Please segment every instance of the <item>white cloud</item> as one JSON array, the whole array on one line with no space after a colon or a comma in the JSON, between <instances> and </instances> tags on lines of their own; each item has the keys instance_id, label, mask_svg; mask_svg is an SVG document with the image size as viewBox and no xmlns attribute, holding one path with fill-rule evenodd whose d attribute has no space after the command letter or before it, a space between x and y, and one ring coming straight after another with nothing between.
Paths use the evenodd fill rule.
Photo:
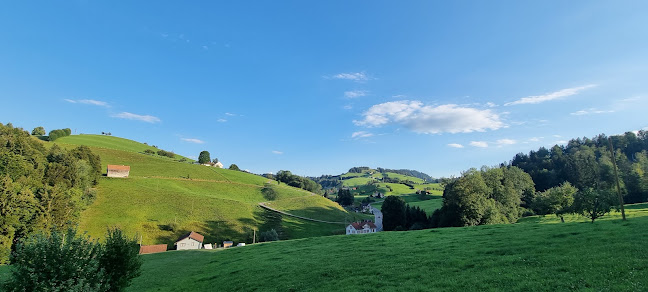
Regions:
<instances>
[{"instance_id":1,"label":"white cloud","mask_svg":"<svg viewBox=\"0 0 648 292\"><path fill-rule=\"evenodd\" d=\"M493 107L497 107L497 106L496 104L491 102L488 102L484 105L491 108Z\"/></svg>"},{"instance_id":2,"label":"white cloud","mask_svg":"<svg viewBox=\"0 0 648 292\"><path fill-rule=\"evenodd\" d=\"M590 88L595 87L598 85L591 84L587 85L578 87L564 89L554 92L543 95L525 97L515 101L511 102L505 104L505 106L522 104L536 104L565 97L570 96L577 94L582 91Z\"/></svg>"},{"instance_id":3,"label":"white cloud","mask_svg":"<svg viewBox=\"0 0 648 292\"><path fill-rule=\"evenodd\" d=\"M375 127L392 123L402 125L415 132L420 133L431 134L447 132L452 133L468 133L476 131L482 132L488 130L496 130L505 127L499 116L490 110L481 110L474 108L460 106L453 104L449 104L437 106L428 106L419 101L409 101L398 101L379 104L373 106L363 113L364 119L359 121L354 121L355 125L362 126Z\"/></svg>"},{"instance_id":4,"label":"white cloud","mask_svg":"<svg viewBox=\"0 0 648 292\"><path fill-rule=\"evenodd\" d=\"M559 140L561 141L556 141L555 144L566 144L569 142L565 140Z\"/></svg>"},{"instance_id":5,"label":"white cloud","mask_svg":"<svg viewBox=\"0 0 648 292\"><path fill-rule=\"evenodd\" d=\"M281 155L284 153L281 151L273 150L272 153L274 154Z\"/></svg>"},{"instance_id":6,"label":"white cloud","mask_svg":"<svg viewBox=\"0 0 648 292\"><path fill-rule=\"evenodd\" d=\"M531 142L539 142L541 138L542 139L545 137L533 137L528 140Z\"/></svg>"},{"instance_id":7,"label":"white cloud","mask_svg":"<svg viewBox=\"0 0 648 292\"><path fill-rule=\"evenodd\" d=\"M222 123L227 122L227 120L222 118L221 118L217 120L217 122L221 122Z\"/></svg>"},{"instance_id":8,"label":"white cloud","mask_svg":"<svg viewBox=\"0 0 648 292\"><path fill-rule=\"evenodd\" d=\"M353 133L352 132L351 138L355 139L366 138L374 136L374 134L369 132L363 131L358 131Z\"/></svg>"},{"instance_id":9,"label":"white cloud","mask_svg":"<svg viewBox=\"0 0 648 292\"><path fill-rule=\"evenodd\" d=\"M354 98L366 96L368 93L367 91L361 90L355 90L351 91L348 91L344 92L344 96L347 98Z\"/></svg>"},{"instance_id":10,"label":"white cloud","mask_svg":"<svg viewBox=\"0 0 648 292\"><path fill-rule=\"evenodd\" d=\"M192 143L199 144L204 144L205 142L201 140L193 138L181 138L181 140Z\"/></svg>"},{"instance_id":11,"label":"white cloud","mask_svg":"<svg viewBox=\"0 0 648 292\"><path fill-rule=\"evenodd\" d=\"M599 110L595 108L590 108L588 109L583 109L569 114L574 115L587 115L594 114L611 113L615 111L611 110Z\"/></svg>"},{"instance_id":12,"label":"white cloud","mask_svg":"<svg viewBox=\"0 0 648 292\"><path fill-rule=\"evenodd\" d=\"M230 116L236 116L236 114L227 112L226 111L225 115Z\"/></svg>"},{"instance_id":13,"label":"white cloud","mask_svg":"<svg viewBox=\"0 0 648 292\"><path fill-rule=\"evenodd\" d=\"M446 145L453 148L463 148L465 147L461 144L455 143L451 143L449 144Z\"/></svg>"},{"instance_id":14,"label":"white cloud","mask_svg":"<svg viewBox=\"0 0 648 292\"><path fill-rule=\"evenodd\" d=\"M496 141L496 144L500 145L498 146L511 145L516 144L517 142L516 140L508 139L500 139Z\"/></svg>"},{"instance_id":15,"label":"white cloud","mask_svg":"<svg viewBox=\"0 0 648 292\"><path fill-rule=\"evenodd\" d=\"M74 100L70 99L63 99L66 101L70 103L76 103L92 105L100 106L105 107L109 107L108 103L107 102L89 99Z\"/></svg>"},{"instance_id":16,"label":"white cloud","mask_svg":"<svg viewBox=\"0 0 648 292\"><path fill-rule=\"evenodd\" d=\"M484 148L488 147L488 143L484 141L472 141L471 140L470 145L476 147Z\"/></svg>"},{"instance_id":17,"label":"white cloud","mask_svg":"<svg viewBox=\"0 0 648 292\"><path fill-rule=\"evenodd\" d=\"M351 80L357 82L361 82L370 80L373 78L368 77L365 72L354 72L350 73L341 73L328 77L329 78L334 79Z\"/></svg>"},{"instance_id":18,"label":"white cloud","mask_svg":"<svg viewBox=\"0 0 648 292\"><path fill-rule=\"evenodd\" d=\"M408 96L401 94L397 94L399 95L393 95L392 98L398 98L400 99L405 98Z\"/></svg>"},{"instance_id":19,"label":"white cloud","mask_svg":"<svg viewBox=\"0 0 648 292\"><path fill-rule=\"evenodd\" d=\"M556 138L560 138L563 136L559 135L551 135Z\"/></svg>"},{"instance_id":20,"label":"white cloud","mask_svg":"<svg viewBox=\"0 0 648 292\"><path fill-rule=\"evenodd\" d=\"M354 107L351 105L345 105L344 107L343 105L343 109L348 110L352 109Z\"/></svg>"},{"instance_id":21,"label":"white cloud","mask_svg":"<svg viewBox=\"0 0 648 292\"><path fill-rule=\"evenodd\" d=\"M123 112L112 116L114 117L131 120L137 120L146 122L150 123L154 123L161 122L161 120L157 117L149 115L140 115L127 112Z\"/></svg>"}]
</instances>

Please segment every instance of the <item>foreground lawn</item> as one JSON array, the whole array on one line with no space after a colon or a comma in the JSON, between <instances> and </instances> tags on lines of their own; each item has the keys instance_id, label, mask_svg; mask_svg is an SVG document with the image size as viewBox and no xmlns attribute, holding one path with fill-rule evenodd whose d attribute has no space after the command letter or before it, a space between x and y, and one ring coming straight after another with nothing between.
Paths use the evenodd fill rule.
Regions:
<instances>
[{"instance_id":1,"label":"foreground lawn","mask_svg":"<svg viewBox=\"0 0 648 292\"><path fill-rule=\"evenodd\" d=\"M648 254L644 251L648 238L648 214L645 204L628 210L628 221L624 222L615 214L593 224L582 218L570 217L568 223L556 223L554 217L534 217L517 224L454 228L401 232L385 232L367 235L322 237L260 244L221 251L177 251L145 256L143 275L136 279L129 291L175 291L191 289L201 291L380 291L388 290L405 291L569 291L573 290L596 291L643 291L648 289Z\"/></svg>"}]
</instances>

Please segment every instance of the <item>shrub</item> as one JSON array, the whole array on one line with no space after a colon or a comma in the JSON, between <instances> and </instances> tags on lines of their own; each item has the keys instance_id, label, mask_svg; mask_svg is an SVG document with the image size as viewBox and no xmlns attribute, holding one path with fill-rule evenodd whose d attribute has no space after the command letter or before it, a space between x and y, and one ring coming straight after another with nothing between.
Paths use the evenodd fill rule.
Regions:
<instances>
[{"instance_id":1,"label":"shrub","mask_svg":"<svg viewBox=\"0 0 648 292\"><path fill-rule=\"evenodd\" d=\"M229 166L229 170L241 171L240 170L240 169L236 164L232 164Z\"/></svg>"},{"instance_id":2,"label":"shrub","mask_svg":"<svg viewBox=\"0 0 648 292\"><path fill-rule=\"evenodd\" d=\"M172 151L168 151L162 150L161 149L157 151L157 154L161 156L165 156L170 158L174 158L175 157L175 153L171 152Z\"/></svg>"},{"instance_id":3,"label":"shrub","mask_svg":"<svg viewBox=\"0 0 648 292\"><path fill-rule=\"evenodd\" d=\"M260 242L278 241L279 239L278 233L277 233L275 229L271 229L271 230L263 232L260 232L259 237Z\"/></svg>"},{"instance_id":4,"label":"shrub","mask_svg":"<svg viewBox=\"0 0 648 292\"><path fill-rule=\"evenodd\" d=\"M45 129L41 126L39 127L37 127L32 130L31 135L36 135L41 136L46 134L46 133Z\"/></svg>"},{"instance_id":5,"label":"shrub","mask_svg":"<svg viewBox=\"0 0 648 292\"><path fill-rule=\"evenodd\" d=\"M151 155L155 154L155 151L154 151L150 149L148 149L144 150L145 155L146 154L150 154Z\"/></svg>"},{"instance_id":6,"label":"shrub","mask_svg":"<svg viewBox=\"0 0 648 292\"><path fill-rule=\"evenodd\" d=\"M130 239L126 237L120 229L108 229L104 248L99 259L99 264L105 271L105 277L106 281L109 285L109 291L124 291L130 284L133 279L141 274L140 270L142 263L141 259L138 257L139 249L135 238Z\"/></svg>"},{"instance_id":7,"label":"shrub","mask_svg":"<svg viewBox=\"0 0 648 292\"><path fill-rule=\"evenodd\" d=\"M266 200L275 200L277 197L277 193L275 189L269 184L265 184L264 188L262 188L261 192Z\"/></svg>"}]
</instances>

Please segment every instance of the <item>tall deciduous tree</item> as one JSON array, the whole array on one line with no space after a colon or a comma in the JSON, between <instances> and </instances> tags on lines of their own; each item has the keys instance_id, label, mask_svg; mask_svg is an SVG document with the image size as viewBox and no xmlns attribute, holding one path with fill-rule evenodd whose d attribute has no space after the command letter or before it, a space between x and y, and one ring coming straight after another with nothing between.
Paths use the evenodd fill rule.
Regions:
<instances>
[{"instance_id":1,"label":"tall deciduous tree","mask_svg":"<svg viewBox=\"0 0 648 292\"><path fill-rule=\"evenodd\" d=\"M590 219L592 223L599 218L610 212L615 203L615 196L613 192L608 190L596 190L592 188L587 188L576 193L573 205L573 211Z\"/></svg>"},{"instance_id":2,"label":"tall deciduous tree","mask_svg":"<svg viewBox=\"0 0 648 292\"><path fill-rule=\"evenodd\" d=\"M198 162L201 164L207 163L211 162L210 155L211 154L207 151L201 151L198 158Z\"/></svg>"},{"instance_id":3,"label":"tall deciduous tree","mask_svg":"<svg viewBox=\"0 0 648 292\"><path fill-rule=\"evenodd\" d=\"M35 128L34 128L31 133L33 135L37 135L41 136L46 134L44 127L40 126Z\"/></svg>"}]
</instances>

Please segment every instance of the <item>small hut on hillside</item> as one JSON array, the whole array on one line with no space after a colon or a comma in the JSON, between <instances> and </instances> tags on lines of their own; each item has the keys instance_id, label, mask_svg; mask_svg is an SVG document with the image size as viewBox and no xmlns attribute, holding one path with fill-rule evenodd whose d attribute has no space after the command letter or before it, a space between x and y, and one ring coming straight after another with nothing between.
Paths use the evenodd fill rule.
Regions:
<instances>
[{"instance_id":1,"label":"small hut on hillside","mask_svg":"<svg viewBox=\"0 0 648 292\"><path fill-rule=\"evenodd\" d=\"M130 166L122 165L108 165L107 168L107 177L114 177L125 178L129 176Z\"/></svg>"}]
</instances>

